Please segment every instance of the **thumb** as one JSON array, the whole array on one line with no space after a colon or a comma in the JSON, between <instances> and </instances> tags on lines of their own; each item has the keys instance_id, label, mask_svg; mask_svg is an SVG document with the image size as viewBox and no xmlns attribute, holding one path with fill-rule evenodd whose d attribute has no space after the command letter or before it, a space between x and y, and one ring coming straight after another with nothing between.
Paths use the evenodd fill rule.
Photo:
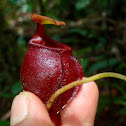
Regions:
<instances>
[{"instance_id":1,"label":"thumb","mask_svg":"<svg viewBox=\"0 0 126 126\"><path fill-rule=\"evenodd\" d=\"M25 91L23 92L22 92L14 98L12 105L11 111L10 126L53 126L53 125L46 109L44 105L38 97L32 93Z\"/></svg>"}]
</instances>

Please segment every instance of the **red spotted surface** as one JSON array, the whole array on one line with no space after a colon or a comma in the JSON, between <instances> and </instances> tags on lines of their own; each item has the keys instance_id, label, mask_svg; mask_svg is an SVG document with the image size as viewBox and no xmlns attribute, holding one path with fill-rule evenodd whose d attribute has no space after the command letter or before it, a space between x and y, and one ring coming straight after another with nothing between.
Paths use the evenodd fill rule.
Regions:
<instances>
[{"instance_id":1,"label":"red spotted surface","mask_svg":"<svg viewBox=\"0 0 126 126\"><path fill-rule=\"evenodd\" d=\"M21 69L20 79L24 90L32 92L40 98L43 102L45 104L54 93L60 88L65 85L82 78L83 74L82 71L81 66L75 57L73 57L72 53L72 49L68 46L66 45L51 39L46 34L45 28L43 24L38 23L36 32L34 36L29 42L29 48L24 58ZM69 90L59 96L55 101L51 108L51 111L55 111L56 112L60 110L75 93L76 95L77 87Z\"/></svg>"}]
</instances>

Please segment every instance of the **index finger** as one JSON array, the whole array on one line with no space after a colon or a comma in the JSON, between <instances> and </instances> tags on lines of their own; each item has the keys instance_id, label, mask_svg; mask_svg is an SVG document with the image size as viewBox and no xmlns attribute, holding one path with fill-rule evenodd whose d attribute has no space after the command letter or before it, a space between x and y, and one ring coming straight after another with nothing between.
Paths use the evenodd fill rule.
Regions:
<instances>
[{"instance_id":1,"label":"index finger","mask_svg":"<svg viewBox=\"0 0 126 126\"><path fill-rule=\"evenodd\" d=\"M62 126L67 126L65 125L74 126L93 126L94 124L95 117L98 101L99 93L98 88L95 82L91 82L83 84L80 90L77 95L77 96L74 97L73 100L68 103L64 109L65 110L60 111L61 115Z\"/></svg>"}]
</instances>

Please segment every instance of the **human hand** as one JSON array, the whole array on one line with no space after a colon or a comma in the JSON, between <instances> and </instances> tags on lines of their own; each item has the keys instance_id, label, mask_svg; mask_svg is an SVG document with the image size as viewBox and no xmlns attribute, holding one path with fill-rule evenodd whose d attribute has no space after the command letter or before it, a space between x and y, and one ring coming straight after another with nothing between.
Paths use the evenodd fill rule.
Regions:
<instances>
[{"instance_id":1,"label":"human hand","mask_svg":"<svg viewBox=\"0 0 126 126\"><path fill-rule=\"evenodd\" d=\"M86 84L83 84L81 88L81 89L77 95L73 100L68 103L64 109L60 111L61 121L62 126L93 126L94 124L95 116L97 107L99 92L97 86L94 82L90 82ZM11 116L10 120L11 126L54 126L54 124L51 120L47 111L44 105L40 99L32 93L25 91L16 96L13 102L11 110Z\"/></svg>"}]
</instances>

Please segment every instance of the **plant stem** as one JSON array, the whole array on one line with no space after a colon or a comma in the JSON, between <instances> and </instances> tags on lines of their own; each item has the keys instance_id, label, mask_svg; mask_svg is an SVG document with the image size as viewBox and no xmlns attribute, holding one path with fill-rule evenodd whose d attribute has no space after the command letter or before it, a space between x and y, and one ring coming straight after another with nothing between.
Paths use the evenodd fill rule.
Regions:
<instances>
[{"instance_id":1,"label":"plant stem","mask_svg":"<svg viewBox=\"0 0 126 126\"><path fill-rule=\"evenodd\" d=\"M61 94L68 90L72 88L88 82L94 81L102 78L111 77L117 78L122 80L126 81L126 76L118 73L108 72L103 72L105 73L100 73L87 78L86 78L72 82L57 90L51 97L48 101L46 105L47 110L48 112L56 98Z\"/></svg>"}]
</instances>

